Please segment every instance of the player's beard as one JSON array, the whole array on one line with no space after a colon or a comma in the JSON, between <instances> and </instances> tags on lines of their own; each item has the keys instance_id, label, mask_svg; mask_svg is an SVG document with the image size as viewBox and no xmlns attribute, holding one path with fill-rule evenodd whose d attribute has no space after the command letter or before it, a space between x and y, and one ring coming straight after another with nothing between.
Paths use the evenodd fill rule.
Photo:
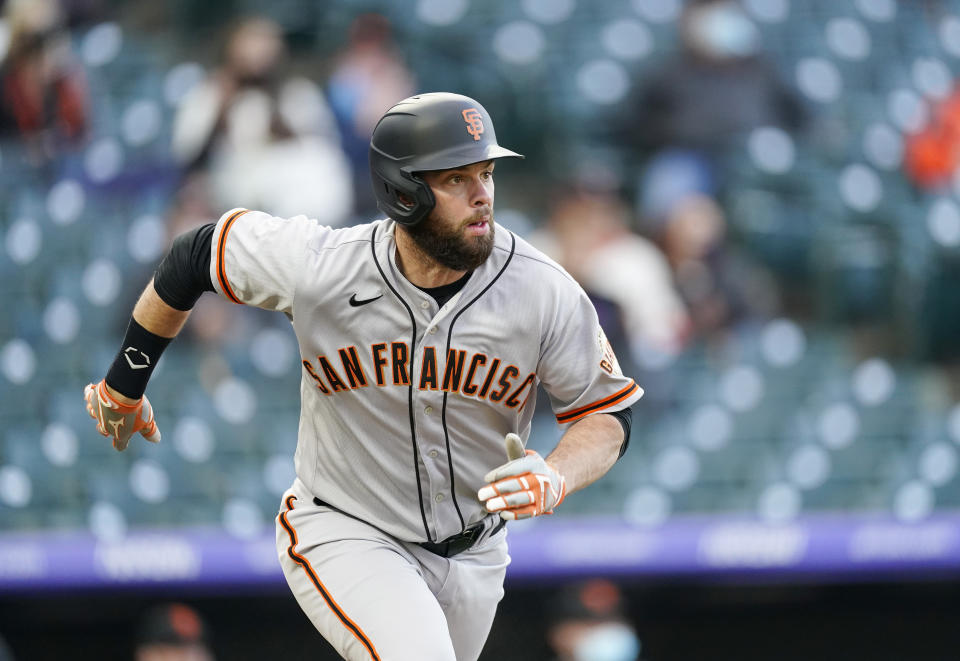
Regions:
<instances>
[{"instance_id":1,"label":"player's beard","mask_svg":"<svg viewBox=\"0 0 960 661\"><path fill-rule=\"evenodd\" d=\"M419 249L426 255L445 267L455 271L470 271L484 263L491 253L494 244L495 226L492 211L484 210L455 224L444 218L432 213L420 223L405 228L407 232ZM489 230L484 236L464 236L464 230L469 224L486 219Z\"/></svg>"}]
</instances>

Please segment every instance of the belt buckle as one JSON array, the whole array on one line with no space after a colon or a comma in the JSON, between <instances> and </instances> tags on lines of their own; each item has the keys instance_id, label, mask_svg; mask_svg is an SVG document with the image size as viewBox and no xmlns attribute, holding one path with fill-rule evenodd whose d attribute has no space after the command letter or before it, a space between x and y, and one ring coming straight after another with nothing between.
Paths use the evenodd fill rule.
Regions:
<instances>
[{"instance_id":1,"label":"belt buckle","mask_svg":"<svg viewBox=\"0 0 960 661\"><path fill-rule=\"evenodd\" d=\"M439 542L426 542L420 543L420 546L438 555L449 558L458 554L471 548L482 535L485 529L485 525L484 521L480 521L459 533Z\"/></svg>"},{"instance_id":2,"label":"belt buckle","mask_svg":"<svg viewBox=\"0 0 960 661\"><path fill-rule=\"evenodd\" d=\"M482 533L484 525L481 522L472 526L450 540L448 545L449 551L449 557L458 554L471 548Z\"/></svg>"},{"instance_id":3,"label":"belt buckle","mask_svg":"<svg viewBox=\"0 0 960 661\"><path fill-rule=\"evenodd\" d=\"M481 521L466 529L463 534L465 538L469 540L469 544L468 548L476 542L482 534L484 530L484 523Z\"/></svg>"}]
</instances>

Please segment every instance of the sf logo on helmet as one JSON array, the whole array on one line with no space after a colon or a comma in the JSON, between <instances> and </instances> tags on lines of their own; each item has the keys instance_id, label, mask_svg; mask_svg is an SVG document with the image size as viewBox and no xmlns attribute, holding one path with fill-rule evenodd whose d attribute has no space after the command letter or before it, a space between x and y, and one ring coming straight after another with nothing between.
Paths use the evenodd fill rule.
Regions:
<instances>
[{"instance_id":1,"label":"sf logo on helmet","mask_svg":"<svg viewBox=\"0 0 960 661\"><path fill-rule=\"evenodd\" d=\"M476 108L470 108L462 111L462 115L467 125L467 130L476 142L480 140L480 135L484 133L484 127L482 121L482 116Z\"/></svg>"}]
</instances>

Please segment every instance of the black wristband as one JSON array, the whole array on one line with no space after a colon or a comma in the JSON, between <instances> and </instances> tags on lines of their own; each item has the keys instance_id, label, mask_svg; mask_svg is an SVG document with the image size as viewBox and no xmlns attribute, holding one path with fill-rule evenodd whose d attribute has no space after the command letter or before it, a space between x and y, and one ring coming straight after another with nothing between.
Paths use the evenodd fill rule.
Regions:
<instances>
[{"instance_id":1,"label":"black wristband","mask_svg":"<svg viewBox=\"0 0 960 661\"><path fill-rule=\"evenodd\" d=\"M131 318L123 343L105 379L107 385L127 397L138 399L143 396L148 382L161 355L172 339L160 337L147 330Z\"/></svg>"}]
</instances>

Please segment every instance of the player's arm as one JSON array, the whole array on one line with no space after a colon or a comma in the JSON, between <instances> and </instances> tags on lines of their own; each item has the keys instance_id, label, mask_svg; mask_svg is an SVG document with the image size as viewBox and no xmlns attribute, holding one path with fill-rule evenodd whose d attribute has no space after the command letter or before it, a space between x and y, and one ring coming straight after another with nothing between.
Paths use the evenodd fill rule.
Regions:
<instances>
[{"instance_id":1,"label":"player's arm","mask_svg":"<svg viewBox=\"0 0 960 661\"><path fill-rule=\"evenodd\" d=\"M582 489L591 484L608 472L626 448L629 438L630 408L617 415L602 413L589 416L573 424L565 433L556 447L545 459L546 464L554 468L565 480L565 493L571 493Z\"/></svg>"},{"instance_id":2,"label":"player's arm","mask_svg":"<svg viewBox=\"0 0 960 661\"><path fill-rule=\"evenodd\" d=\"M156 291L152 277L135 305L132 315L132 322L151 335L152 343L165 345L178 335L190 314L190 310L179 310L166 303ZM116 400L127 405L135 404L136 398L128 396L111 386L111 381L116 382L118 375L108 376L105 380L106 391ZM123 350L130 346L137 346L126 340L132 340L129 330L123 345ZM141 362L138 354L132 354L136 362ZM135 392L139 388L128 388L126 392Z\"/></svg>"},{"instance_id":3,"label":"player's arm","mask_svg":"<svg viewBox=\"0 0 960 661\"><path fill-rule=\"evenodd\" d=\"M478 491L478 497L490 512L499 512L501 517L508 520L519 519L551 513L564 499L568 493L579 490L591 484L604 475L625 451L629 441L631 413L629 408L616 412L594 414L580 420L569 427L554 450L545 459L534 450L524 450L521 440L514 434L508 434L505 440L508 462L488 473L484 479L489 483Z\"/></svg>"},{"instance_id":4,"label":"player's arm","mask_svg":"<svg viewBox=\"0 0 960 661\"><path fill-rule=\"evenodd\" d=\"M213 224L179 235L136 304L121 347L105 378L96 384L89 384L84 391L87 410L97 422L97 430L105 436L112 437L114 446L118 451L126 448L132 435L139 432L149 441L160 441L160 433L155 422L151 406L144 394L147 384L161 354L182 328L197 300L203 292L214 290L209 273Z\"/></svg>"}]
</instances>

